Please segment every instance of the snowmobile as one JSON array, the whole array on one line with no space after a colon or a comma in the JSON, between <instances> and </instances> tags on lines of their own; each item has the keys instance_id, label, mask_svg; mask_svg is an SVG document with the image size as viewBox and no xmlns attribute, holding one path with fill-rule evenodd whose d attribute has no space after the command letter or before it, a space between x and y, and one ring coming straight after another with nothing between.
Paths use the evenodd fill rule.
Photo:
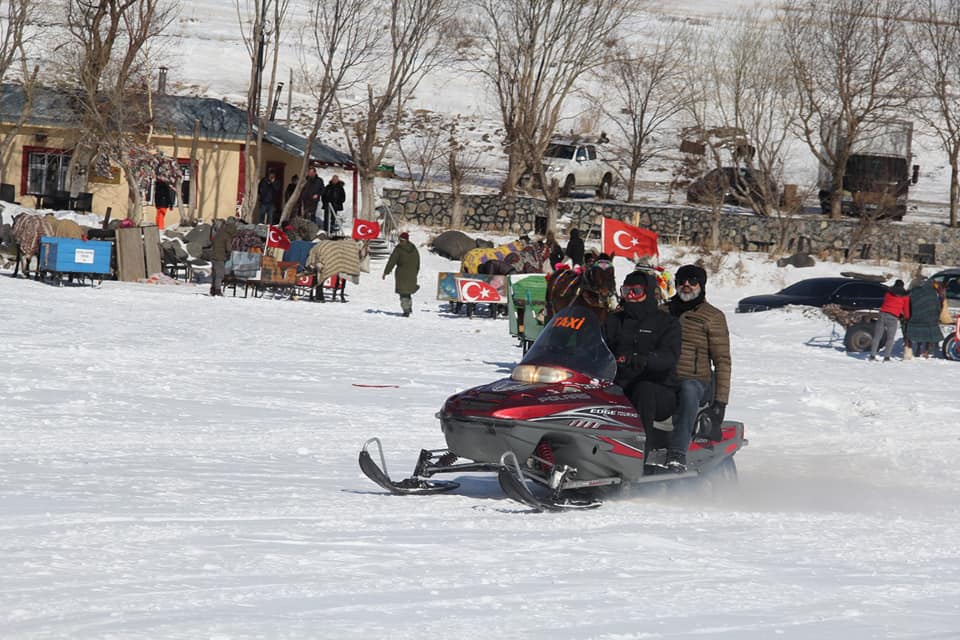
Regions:
<instances>
[{"instance_id":1,"label":"snowmobile","mask_svg":"<svg viewBox=\"0 0 960 640\"><path fill-rule=\"evenodd\" d=\"M568 307L554 316L509 377L449 396L438 415L448 448L421 451L412 476L396 482L389 477L380 438L369 438L359 454L360 469L373 481L393 494L428 494L456 489L459 482L434 479L444 473L495 472L505 495L540 512L600 506L604 498L626 488L651 483L671 482L711 474L728 479L737 475L733 455L747 444L742 422L724 421L718 434L710 428L708 417L701 415L687 456L687 469L679 473L666 471L665 450L645 451L645 431L635 407L614 382L617 362L602 338L600 320L584 307ZM656 423L653 428L672 429L672 425ZM379 464L373 459L372 450L378 452Z\"/></svg>"}]
</instances>

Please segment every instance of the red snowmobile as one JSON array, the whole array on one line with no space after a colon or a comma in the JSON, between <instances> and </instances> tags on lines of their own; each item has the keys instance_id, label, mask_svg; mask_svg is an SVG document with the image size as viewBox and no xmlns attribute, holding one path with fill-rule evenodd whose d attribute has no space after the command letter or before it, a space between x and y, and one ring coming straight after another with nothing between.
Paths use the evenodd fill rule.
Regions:
<instances>
[{"instance_id":1,"label":"red snowmobile","mask_svg":"<svg viewBox=\"0 0 960 640\"><path fill-rule=\"evenodd\" d=\"M687 457L688 467L684 473L663 473L663 451L645 452L645 431L635 408L614 381L617 362L603 340L599 319L585 307L570 307L556 314L508 378L460 392L447 399L438 415L448 448L422 451L412 476L399 482L389 479L380 439L371 437L364 445L359 457L360 468L372 480L394 494L433 493L455 489L460 483L433 479L436 475L484 471L495 472L506 495L538 511L599 506L604 497L627 486L674 481L711 474L728 479L737 477L733 455L746 444L742 422L724 421L719 442L708 439L709 425L699 423ZM371 456L371 447L379 452L380 465ZM670 429L670 425L657 424L652 426Z\"/></svg>"}]
</instances>

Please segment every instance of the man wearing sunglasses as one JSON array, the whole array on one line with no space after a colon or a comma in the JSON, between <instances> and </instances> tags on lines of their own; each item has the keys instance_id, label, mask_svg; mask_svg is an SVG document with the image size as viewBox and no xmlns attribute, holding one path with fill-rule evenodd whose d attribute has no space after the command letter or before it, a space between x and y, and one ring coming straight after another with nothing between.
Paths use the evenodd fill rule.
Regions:
<instances>
[{"instance_id":1,"label":"man wearing sunglasses","mask_svg":"<svg viewBox=\"0 0 960 640\"><path fill-rule=\"evenodd\" d=\"M714 399L708 411L712 426L711 439L718 440L729 394L731 377L731 359L728 329L724 314L705 300L706 271L698 266L691 264L680 267L676 275L677 294L669 302L669 313L678 319L681 327L681 349L677 367L677 374L680 380L679 409L673 420L674 429L668 436L667 468L680 472L686 470L686 453L690 443L699 407L707 401L711 383L715 385Z\"/></svg>"},{"instance_id":2,"label":"man wearing sunglasses","mask_svg":"<svg viewBox=\"0 0 960 640\"><path fill-rule=\"evenodd\" d=\"M654 422L668 419L676 409L679 384L676 374L676 365L680 352L680 325L675 318L659 309L656 293L658 287L657 276L650 271L639 270L628 274L621 289L621 309L608 316L604 324L604 336L608 346L617 359L618 366L615 380L636 407L646 432L646 451L668 448L667 432L656 428Z\"/></svg>"}]
</instances>

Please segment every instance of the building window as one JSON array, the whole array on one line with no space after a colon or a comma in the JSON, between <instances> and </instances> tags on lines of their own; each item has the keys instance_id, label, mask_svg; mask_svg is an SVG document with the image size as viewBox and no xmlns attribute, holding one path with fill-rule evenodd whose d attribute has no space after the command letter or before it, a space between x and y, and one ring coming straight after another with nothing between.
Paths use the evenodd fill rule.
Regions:
<instances>
[{"instance_id":1,"label":"building window","mask_svg":"<svg viewBox=\"0 0 960 640\"><path fill-rule=\"evenodd\" d=\"M67 152L50 150L52 151L30 151L28 158L27 193L38 194L52 194L56 191L66 191L67 173L71 156Z\"/></svg>"}]
</instances>

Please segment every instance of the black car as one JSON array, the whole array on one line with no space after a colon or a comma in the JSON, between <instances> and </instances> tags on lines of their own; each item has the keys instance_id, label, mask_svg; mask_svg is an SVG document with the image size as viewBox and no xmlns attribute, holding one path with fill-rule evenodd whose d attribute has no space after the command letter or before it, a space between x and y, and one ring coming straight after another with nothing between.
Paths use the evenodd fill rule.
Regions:
<instances>
[{"instance_id":1,"label":"black car","mask_svg":"<svg viewBox=\"0 0 960 640\"><path fill-rule=\"evenodd\" d=\"M739 301L736 311L740 313L761 311L792 305L801 305L821 307L827 304L836 304L846 309L874 309L879 308L888 289L886 285L876 282L844 277L820 277L802 280L789 286L777 293L749 296Z\"/></svg>"}]
</instances>

